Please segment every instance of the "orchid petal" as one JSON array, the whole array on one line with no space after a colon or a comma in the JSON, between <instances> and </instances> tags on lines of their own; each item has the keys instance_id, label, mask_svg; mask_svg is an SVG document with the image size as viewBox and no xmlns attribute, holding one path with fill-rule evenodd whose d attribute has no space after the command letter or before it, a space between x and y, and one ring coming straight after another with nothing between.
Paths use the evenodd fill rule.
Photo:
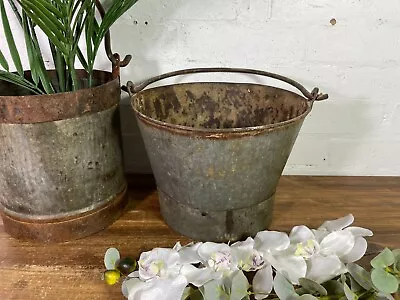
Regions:
<instances>
[{"instance_id":1,"label":"orchid petal","mask_svg":"<svg viewBox=\"0 0 400 300\"><path fill-rule=\"evenodd\" d=\"M187 265L183 265L180 271L180 274L186 277L189 283L190 283L198 287L202 286L203 285L207 282L213 279L214 275L215 275L212 269L208 268L197 268L194 266L190 264L185 264Z\"/></svg>"},{"instance_id":2,"label":"orchid petal","mask_svg":"<svg viewBox=\"0 0 400 300\"><path fill-rule=\"evenodd\" d=\"M264 266L264 260L262 256L254 247L254 240L250 237L243 241L237 242L231 245L232 257L233 255L233 261L237 264L238 268L246 272L251 271L256 271Z\"/></svg>"},{"instance_id":3,"label":"orchid petal","mask_svg":"<svg viewBox=\"0 0 400 300\"><path fill-rule=\"evenodd\" d=\"M142 283L142 282L139 278L135 277L131 277L133 278L129 278L123 281L121 288L123 296L124 295L127 299L129 296L129 292L137 286L136 288L139 287L140 283Z\"/></svg>"},{"instance_id":4,"label":"orchid petal","mask_svg":"<svg viewBox=\"0 0 400 300\"><path fill-rule=\"evenodd\" d=\"M347 216L333 220L326 221L317 229L325 229L331 232L342 230L344 228L348 226L354 222L354 216L351 214L347 215Z\"/></svg>"},{"instance_id":5,"label":"orchid petal","mask_svg":"<svg viewBox=\"0 0 400 300\"><path fill-rule=\"evenodd\" d=\"M147 280L156 277L166 277L170 275L175 275L178 271L179 254L176 250L163 248L156 248L152 250L141 254L138 262L139 266L139 276L141 280Z\"/></svg>"},{"instance_id":6,"label":"orchid petal","mask_svg":"<svg viewBox=\"0 0 400 300\"><path fill-rule=\"evenodd\" d=\"M298 284L298 278L305 277L307 270L307 265L305 259L301 256L295 256L288 253L283 252L271 258L270 261L272 265L277 271L283 275L290 281L294 284Z\"/></svg>"},{"instance_id":7,"label":"orchid petal","mask_svg":"<svg viewBox=\"0 0 400 300\"><path fill-rule=\"evenodd\" d=\"M294 226L289 235L290 241L293 243L300 243L305 242L309 240L313 240L316 238L315 237L312 231L307 227L303 225L299 226Z\"/></svg>"},{"instance_id":8,"label":"orchid petal","mask_svg":"<svg viewBox=\"0 0 400 300\"><path fill-rule=\"evenodd\" d=\"M352 226L352 227L345 228L343 231L348 231L352 233L354 235L352 236L358 237L369 236L373 236L373 232L370 230L365 228Z\"/></svg>"},{"instance_id":9,"label":"orchid petal","mask_svg":"<svg viewBox=\"0 0 400 300\"><path fill-rule=\"evenodd\" d=\"M139 278L139 271L134 271L126 276L133 278L135 278L133 277Z\"/></svg>"},{"instance_id":10,"label":"orchid petal","mask_svg":"<svg viewBox=\"0 0 400 300\"><path fill-rule=\"evenodd\" d=\"M327 281L347 271L344 265L337 256L331 255L333 256L326 256L316 255L307 262L308 266L307 275L306 273L306 278L316 281L318 283L322 283Z\"/></svg>"},{"instance_id":11,"label":"orchid petal","mask_svg":"<svg viewBox=\"0 0 400 300\"><path fill-rule=\"evenodd\" d=\"M312 229L312 233L314 234L315 238L315 239L319 244L330 232L328 230L324 229L317 229L319 230Z\"/></svg>"},{"instance_id":12,"label":"orchid petal","mask_svg":"<svg viewBox=\"0 0 400 300\"><path fill-rule=\"evenodd\" d=\"M173 279L155 279L146 282L142 282L139 287L135 289L135 287L129 291L129 300L142 300L144 299L149 300L172 299L181 299L183 294L184 290L188 283L184 276L179 276Z\"/></svg>"},{"instance_id":13,"label":"orchid petal","mask_svg":"<svg viewBox=\"0 0 400 300\"><path fill-rule=\"evenodd\" d=\"M285 249L290 245L290 241L288 235L285 233L274 231L262 231L258 233L257 234L254 240L255 242L255 248L259 251L263 253L275 253L279 251L281 251Z\"/></svg>"},{"instance_id":14,"label":"orchid petal","mask_svg":"<svg viewBox=\"0 0 400 300\"><path fill-rule=\"evenodd\" d=\"M231 253L231 248L226 244L220 244L211 242L207 242L203 244L198 248L198 254L202 259L204 264L212 269L216 272L228 272L236 268L236 264L232 262L233 259Z\"/></svg>"},{"instance_id":15,"label":"orchid petal","mask_svg":"<svg viewBox=\"0 0 400 300\"><path fill-rule=\"evenodd\" d=\"M357 261L363 257L367 249L367 242L365 238L361 237L358 237L355 239L355 243L353 248L350 252L340 258L345 263L349 263Z\"/></svg>"},{"instance_id":16,"label":"orchid petal","mask_svg":"<svg viewBox=\"0 0 400 300\"><path fill-rule=\"evenodd\" d=\"M142 291L151 287L152 285L151 281L147 282L141 281L140 279L136 278L131 278L131 279L124 281L122 285L122 292L124 296L130 300L141 300L140 296L138 296Z\"/></svg>"},{"instance_id":17,"label":"orchid petal","mask_svg":"<svg viewBox=\"0 0 400 300\"><path fill-rule=\"evenodd\" d=\"M180 257L180 263L182 264L191 263L189 264L194 264L198 263L202 261L202 258L199 256L198 251L199 248L203 243L200 242L193 245L182 247L181 248L178 252Z\"/></svg>"},{"instance_id":18,"label":"orchid petal","mask_svg":"<svg viewBox=\"0 0 400 300\"><path fill-rule=\"evenodd\" d=\"M260 270L258 270L254 277L253 282L253 291L255 294L255 299L262 299L267 298L269 293L272 291L273 283L273 278L272 269L271 265L269 265L264 268Z\"/></svg>"},{"instance_id":19,"label":"orchid petal","mask_svg":"<svg viewBox=\"0 0 400 300\"><path fill-rule=\"evenodd\" d=\"M245 251L249 251L253 249L254 247L255 242L254 241L251 237L248 237L245 241L241 241L235 242L235 243L231 245L231 249L239 249Z\"/></svg>"},{"instance_id":20,"label":"orchid petal","mask_svg":"<svg viewBox=\"0 0 400 300\"><path fill-rule=\"evenodd\" d=\"M320 243L320 253L327 256L330 255L336 255L340 258L350 252L353 248L355 243L355 239L353 235L348 231L335 231L326 236Z\"/></svg>"},{"instance_id":21,"label":"orchid petal","mask_svg":"<svg viewBox=\"0 0 400 300\"><path fill-rule=\"evenodd\" d=\"M198 247L198 251L197 249L199 255L205 262L209 260L213 253L219 252L224 253L230 253L230 248L227 244L208 242L204 243Z\"/></svg>"}]
</instances>

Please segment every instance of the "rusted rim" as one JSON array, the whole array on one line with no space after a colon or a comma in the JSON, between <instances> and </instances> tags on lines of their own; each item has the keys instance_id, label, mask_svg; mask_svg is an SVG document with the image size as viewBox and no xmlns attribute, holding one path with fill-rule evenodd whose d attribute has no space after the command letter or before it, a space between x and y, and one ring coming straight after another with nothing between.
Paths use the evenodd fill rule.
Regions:
<instances>
[{"instance_id":1,"label":"rusted rim","mask_svg":"<svg viewBox=\"0 0 400 300\"><path fill-rule=\"evenodd\" d=\"M110 72L96 70L93 77L101 84L92 88L86 88L71 92L60 93L48 95L33 95L11 96L0 96L0 123L15 124L21 124L38 123L54 121L72 118L98 112L110 108L119 102L120 98L120 83L119 78L113 79ZM77 70L79 78L85 78L86 74L85 70ZM50 70L49 74L55 74L55 70Z\"/></svg>"},{"instance_id":2,"label":"rusted rim","mask_svg":"<svg viewBox=\"0 0 400 300\"><path fill-rule=\"evenodd\" d=\"M166 85L145 90L134 95L131 100L131 105L140 120L150 125L161 128L172 130L175 132L185 134L185 132L189 132L192 134L197 134L208 137L213 137L218 138L220 134L226 134L242 136L245 135L255 135L255 132L263 132L269 130L287 126L302 120L311 112L313 105L313 101L309 101L301 95L287 90L276 87L266 85L245 83L247 84L245 85L271 88L294 95L294 96L302 98L306 102L308 107L306 111L300 115L289 120L272 124L263 125L247 127L235 128L218 129L196 128L188 126L178 125L173 124L157 120L147 116L136 109L134 99L139 96L144 94L148 91L166 87L190 85L202 83L207 84L212 84L237 85L237 83L225 82L194 82L188 83Z\"/></svg>"},{"instance_id":3,"label":"rusted rim","mask_svg":"<svg viewBox=\"0 0 400 300\"><path fill-rule=\"evenodd\" d=\"M121 215L129 200L126 186L123 191L115 196L112 200L105 205L89 212L73 217L68 218L35 222L31 220L24 220L13 217L1 212L5 230L9 234L13 237L19 239L24 239L35 240L48 243L68 241L82 238L103 230L117 220Z\"/></svg>"}]
</instances>

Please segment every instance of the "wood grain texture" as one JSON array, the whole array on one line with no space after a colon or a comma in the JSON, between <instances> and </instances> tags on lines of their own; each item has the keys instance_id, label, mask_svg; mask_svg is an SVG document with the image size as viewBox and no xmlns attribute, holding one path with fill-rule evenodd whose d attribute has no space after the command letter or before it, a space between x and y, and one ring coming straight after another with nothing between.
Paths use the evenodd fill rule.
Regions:
<instances>
[{"instance_id":1,"label":"wood grain texture","mask_svg":"<svg viewBox=\"0 0 400 300\"><path fill-rule=\"evenodd\" d=\"M127 210L120 220L104 231L85 239L59 244L45 245L33 242L16 240L4 233L2 222L0 227L0 299L123 299L119 285L109 287L102 282L101 275L103 271L103 255L107 248L114 247L119 249L122 255L137 257L141 252L157 247L172 247L177 240L184 244L190 240L175 233L164 223L159 212L157 193L151 180L147 176L130 178L130 203ZM324 220L338 218L350 213L354 214L356 220L354 225L369 228L376 234L368 241L384 246L400 248L400 178L386 177L324 177L288 176L281 179L277 192L273 222L270 229L288 232L294 225L304 224L311 227L318 227Z\"/></svg>"}]
</instances>

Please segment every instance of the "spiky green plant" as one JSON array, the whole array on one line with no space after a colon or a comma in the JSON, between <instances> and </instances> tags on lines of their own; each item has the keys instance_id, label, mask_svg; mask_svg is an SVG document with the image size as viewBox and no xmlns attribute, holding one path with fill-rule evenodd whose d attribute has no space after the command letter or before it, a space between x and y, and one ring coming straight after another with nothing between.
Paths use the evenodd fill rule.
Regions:
<instances>
[{"instance_id":1,"label":"spiky green plant","mask_svg":"<svg viewBox=\"0 0 400 300\"><path fill-rule=\"evenodd\" d=\"M75 63L78 59L87 73L88 85L94 86L93 75L95 60L103 40L110 27L130 8L139 0L113 0L109 8L101 19L96 12L96 5L100 4L99 0L7 0L23 31L30 69L30 76L25 75L16 43L10 25L9 16L6 11L4 0L0 0L0 15L6 40L12 61L17 72L10 72L10 65L0 49L0 80L7 81L23 87L35 94L49 94L61 92L74 91L81 88L75 67ZM52 82L45 67L41 49L37 36L38 27L44 32L48 39L57 75L57 85ZM86 54L80 49L79 43L82 39L86 41Z\"/></svg>"}]
</instances>

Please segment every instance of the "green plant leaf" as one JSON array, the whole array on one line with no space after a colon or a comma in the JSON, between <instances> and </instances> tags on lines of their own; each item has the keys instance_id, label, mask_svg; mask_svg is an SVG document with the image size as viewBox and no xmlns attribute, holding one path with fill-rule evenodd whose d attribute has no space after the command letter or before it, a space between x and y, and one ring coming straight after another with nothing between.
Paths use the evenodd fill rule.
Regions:
<instances>
[{"instance_id":1,"label":"green plant leaf","mask_svg":"<svg viewBox=\"0 0 400 300\"><path fill-rule=\"evenodd\" d=\"M298 297L298 296L292 284L282 275L278 272L275 277L273 283L274 290L277 295L280 299L286 299L289 297Z\"/></svg>"},{"instance_id":2,"label":"green plant leaf","mask_svg":"<svg viewBox=\"0 0 400 300\"><path fill-rule=\"evenodd\" d=\"M29 1L25 0L17 0L26 13L32 20L35 24L39 26L46 35L51 41L64 55L68 56L69 52L65 45L64 45L67 41L64 35L64 32L57 29L57 30L53 31L55 25L51 25L49 21L44 21L39 17L43 13L39 10L33 5L33 9L31 11L32 5Z\"/></svg>"},{"instance_id":3,"label":"green plant leaf","mask_svg":"<svg viewBox=\"0 0 400 300\"><path fill-rule=\"evenodd\" d=\"M346 277L343 273L341 276L341 281L343 285L344 289L345 297L346 295L347 300L357 300L359 298L350 288L347 284L346 281Z\"/></svg>"},{"instance_id":4,"label":"green plant leaf","mask_svg":"<svg viewBox=\"0 0 400 300\"><path fill-rule=\"evenodd\" d=\"M95 40L95 53L97 52L98 48L106 33L109 29L115 22L122 15L135 4L138 0L125 0L123 1L114 1L109 9L105 14L101 23L100 23L98 31Z\"/></svg>"},{"instance_id":5,"label":"green plant leaf","mask_svg":"<svg viewBox=\"0 0 400 300\"><path fill-rule=\"evenodd\" d=\"M57 18L62 19L63 17L63 12L57 9L57 7L49 2L45 0L36 0L42 7L50 12L56 16ZM62 6L58 6L59 7L63 7Z\"/></svg>"},{"instance_id":6,"label":"green plant leaf","mask_svg":"<svg viewBox=\"0 0 400 300\"><path fill-rule=\"evenodd\" d=\"M324 287L327 291L329 295L340 295L344 293L344 287L342 283L340 281L336 280L332 280L325 282L323 285Z\"/></svg>"},{"instance_id":7,"label":"green plant leaf","mask_svg":"<svg viewBox=\"0 0 400 300\"><path fill-rule=\"evenodd\" d=\"M316 282L310 279L306 278L299 278L299 284L308 291L309 294L316 295L325 296L328 294L326 289L323 286Z\"/></svg>"},{"instance_id":8,"label":"green plant leaf","mask_svg":"<svg viewBox=\"0 0 400 300\"><path fill-rule=\"evenodd\" d=\"M1 66L7 71L9 71L9 66L1 50L0 51L0 66Z\"/></svg>"},{"instance_id":9,"label":"green plant leaf","mask_svg":"<svg viewBox=\"0 0 400 300\"><path fill-rule=\"evenodd\" d=\"M48 73L45 67L44 62L41 51L37 36L36 34L32 20L28 19L28 23L29 25L28 27L30 30L31 41L33 46L33 53L34 57L33 58L35 62L35 71L38 75L45 90L47 94L55 93L55 91L53 87Z\"/></svg>"},{"instance_id":10,"label":"green plant leaf","mask_svg":"<svg viewBox=\"0 0 400 300\"><path fill-rule=\"evenodd\" d=\"M0 10L1 18L3 25L4 32L7 42L10 53L16 69L18 73L22 76L24 76L24 73L21 61L15 42L11 29L8 18L5 8L4 4L4 0L0 0Z\"/></svg>"},{"instance_id":11,"label":"green plant leaf","mask_svg":"<svg viewBox=\"0 0 400 300\"><path fill-rule=\"evenodd\" d=\"M198 288L197 290L196 290L191 294L189 299L192 300L204 300L203 296Z\"/></svg>"},{"instance_id":12,"label":"green plant leaf","mask_svg":"<svg viewBox=\"0 0 400 300\"><path fill-rule=\"evenodd\" d=\"M295 299L308 300L317 300L318 298L310 294L305 294L301 296Z\"/></svg>"},{"instance_id":13,"label":"green plant leaf","mask_svg":"<svg viewBox=\"0 0 400 300\"><path fill-rule=\"evenodd\" d=\"M0 70L0 80L2 80L18 85L27 89L33 93L36 94L46 94L41 89L34 85L29 81L19 75L9 72Z\"/></svg>"},{"instance_id":14,"label":"green plant leaf","mask_svg":"<svg viewBox=\"0 0 400 300\"><path fill-rule=\"evenodd\" d=\"M231 290L230 296L230 300L240 300L244 298L244 297L249 294L247 292L250 286L247 278L243 273L243 271L238 271L236 273L232 279Z\"/></svg>"},{"instance_id":15,"label":"green plant leaf","mask_svg":"<svg viewBox=\"0 0 400 300\"><path fill-rule=\"evenodd\" d=\"M368 290L372 289L373 287L370 273L365 270L365 269L358 265L353 263L349 263L348 265L347 263L347 268L350 274L355 281L365 289Z\"/></svg>"},{"instance_id":16,"label":"green plant leaf","mask_svg":"<svg viewBox=\"0 0 400 300\"><path fill-rule=\"evenodd\" d=\"M116 269L116 264L120 258L120 254L118 250L115 248L108 248L106 252L104 258L104 264L107 270L111 270Z\"/></svg>"},{"instance_id":17,"label":"green plant leaf","mask_svg":"<svg viewBox=\"0 0 400 300\"><path fill-rule=\"evenodd\" d=\"M393 296L391 294L380 292L375 292L374 296L378 299L381 300L386 300L384 299L391 300L395 300Z\"/></svg>"},{"instance_id":18,"label":"green plant leaf","mask_svg":"<svg viewBox=\"0 0 400 300\"><path fill-rule=\"evenodd\" d=\"M38 68L36 57L37 53L34 50L34 48L30 32L30 29L28 24L28 20L26 15L23 11L22 18L22 24L27 52L32 78L35 84L38 85L39 81Z\"/></svg>"},{"instance_id":19,"label":"green plant leaf","mask_svg":"<svg viewBox=\"0 0 400 300\"><path fill-rule=\"evenodd\" d=\"M364 291L364 288L359 284L358 283L351 275L350 277L350 287L352 291L356 293L362 291Z\"/></svg>"},{"instance_id":20,"label":"green plant leaf","mask_svg":"<svg viewBox=\"0 0 400 300\"><path fill-rule=\"evenodd\" d=\"M391 294L397 291L399 284L397 278L393 275L386 272L382 269L373 269L371 273L371 278L373 283L378 290L387 293Z\"/></svg>"},{"instance_id":21,"label":"green plant leaf","mask_svg":"<svg viewBox=\"0 0 400 300\"><path fill-rule=\"evenodd\" d=\"M229 300L229 295L227 295L223 289L223 285L221 280L212 280L206 283L199 289L202 294L204 298L204 300Z\"/></svg>"},{"instance_id":22,"label":"green plant leaf","mask_svg":"<svg viewBox=\"0 0 400 300\"><path fill-rule=\"evenodd\" d=\"M382 252L372 259L370 263L372 267L376 269L381 268L387 268L385 267L390 266L394 263L395 259L395 258L391 250L387 248L385 248Z\"/></svg>"},{"instance_id":23,"label":"green plant leaf","mask_svg":"<svg viewBox=\"0 0 400 300\"><path fill-rule=\"evenodd\" d=\"M18 0L20 3L22 8L27 12L32 12L36 19L42 20L51 31L63 42L68 42L62 33L65 31L65 27L53 13L48 9L41 4L41 0ZM33 17L32 19L39 25ZM63 17L62 13L60 17Z\"/></svg>"},{"instance_id":24,"label":"green plant leaf","mask_svg":"<svg viewBox=\"0 0 400 300\"><path fill-rule=\"evenodd\" d=\"M22 27L22 18L18 10L18 9L13 1L14 0L8 0L8 2L13 11L15 16Z\"/></svg>"},{"instance_id":25,"label":"green plant leaf","mask_svg":"<svg viewBox=\"0 0 400 300\"><path fill-rule=\"evenodd\" d=\"M396 250L392 250L393 256L394 254L395 261L394 265L394 269L396 272L400 272L400 249L394 249Z\"/></svg>"}]
</instances>

